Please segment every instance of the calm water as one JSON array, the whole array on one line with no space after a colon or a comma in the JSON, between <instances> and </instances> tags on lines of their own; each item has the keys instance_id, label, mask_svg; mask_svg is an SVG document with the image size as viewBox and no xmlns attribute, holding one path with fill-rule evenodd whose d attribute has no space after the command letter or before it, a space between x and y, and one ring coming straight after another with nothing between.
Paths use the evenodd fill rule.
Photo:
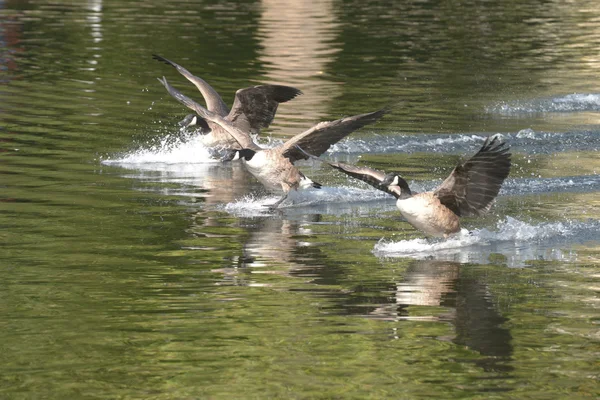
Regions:
<instances>
[{"instance_id":1,"label":"calm water","mask_svg":"<svg viewBox=\"0 0 600 400\"><path fill-rule=\"evenodd\" d=\"M456 2L295 1L6 1L0 5L0 399L379 398L581 399L600 396L600 13L595 0L498 2L471 0ZM463 155L473 154L487 135L501 133L513 148L514 167L490 216L463 221L470 234L443 242L424 238L399 216L392 199L314 162L301 165L304 172L326 187L294 196L280 212L268 213L262 205L273 201L238 163L220 164L206 159L207 152L192 135L179 132L177 122L187 113L155 80L161 75L195 99L199 94L176 71L151 59L152 52L168 57L208 80L230 104L236 89L266 82L292 84L305 94L283 105L262 143L270 146L321 121L393 106L393 113L335 146L325 157L402 172L419 191L436 187Z\"/></svg>"}]
</instances>

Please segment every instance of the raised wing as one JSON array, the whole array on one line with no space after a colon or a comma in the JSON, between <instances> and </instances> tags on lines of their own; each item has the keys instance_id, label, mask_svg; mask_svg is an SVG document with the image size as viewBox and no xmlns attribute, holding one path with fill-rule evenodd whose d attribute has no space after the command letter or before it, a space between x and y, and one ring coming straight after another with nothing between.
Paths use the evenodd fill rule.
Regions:
<instances>
[{"instance_id":1,"label":"raised wing","mask_svg":"<svg viewBox=\"0 0 600 400\"><path fill-rule=\"evenodd\" d=\"M300 90L292 87L280 85L261 85L248 88L237 90L233 106L229 114L228 119L237 127L246 132L257 134L262 129L268 127L274 118L279 103L284 103L303 93Z\"/></svg>"},{"instance_id":2,"label":"raised wing","mask_svg":"<svg viewBox=\"0 0 600 400\"><path fill-rule=\"evenodd\" d=\"M192 74L186 69L176 63L158 55L152 55L153 59L163 62L176 68L178 72L195 85L202 94L205 100L208 110L214 112L223 117L229 114L229 109L220 96L206 81Z\"/></svg>"},{"instance_id":3,"label":"raised wing","mask_svg":"<svg viewBox=\"0 0 600 400\"><path fill-rule=\"evenodd\" d=\"M499 191L503 182L509 174L511 165L511 156L508 146L496 136L488 137L479 151L471 158L465 162L458 165L448 177L434 192L441 202L458 216L465 216L480 215L488 211Z\"/></svg>"},{"instance_id":4,"label":"raised wing","mask_svg":"<svg viewBox=\"0 0 600 400\"><path fill-rule=\"evenodd\" d=\"M202 118L208 122L217 125L227 132L239 143L242 148L257 149L262 149L255 144L249 135L241 131L216 113L208 110L201 105L190 98L184 95L168 83L165 77L158 79L172 96L187 107L193 110Z\"/></svg>"},{"instance_id":5,"label":"raised wing","mask_svg":"<svg viewBox=\"0 0 600 400\"><path fill-rule=\"evenodd\" d=\"M292 162L302 159L308 159L307 155L298 149L298 147L311 154L318 156L328 150L330 146L336 143L354 131L368 124L374 123L387 112L386 108L375 112L348 117L329 122L322 122L318 124L306 131L293 137L282 145L281 150L283 156L288 158Z\"/></svg>"}]
</instances>

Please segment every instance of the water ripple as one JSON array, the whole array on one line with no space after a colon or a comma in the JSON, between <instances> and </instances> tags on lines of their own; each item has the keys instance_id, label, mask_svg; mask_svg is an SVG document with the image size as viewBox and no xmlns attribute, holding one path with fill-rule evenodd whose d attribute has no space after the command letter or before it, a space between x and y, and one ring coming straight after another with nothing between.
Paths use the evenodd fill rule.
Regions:
<instances>
[{"instance_id":1,"label":"water ripple","mask_svg":"<svg viewBox=\"0 0 600 400\"><path fill-rule=\"evenodd\" d=\"M573 112L596 111L600 111L600 94L592 93L575 93L573 94L543 99L521 100L509 102L501 102L486 109L488 113L507 115L558 112L564 113Z\"/></svg>"},{"instance_id":2,"label":"water ripple","mask_svg":"<svg viewBox=\"0 0 600 400\"><path fill-rule=\"evenodd\" d=\"M378 135L362 138L349 138L334 145L330 149L330 153L386 153L403 152L407 153L420 152L447 153L463 153L467 154L476 151L478 146L490 135L482 133L475 133L471 134L461 134L439 135L435 134L411 135ZM531 129L524 129L515 133L503 133L498 135L508 141L512 148L525 153L546 154L578 150L597 151L600 147L600 136L597 131L591 130L576 131L561 133L535 131Z\"/></svg>"},{"instance_id":3,"label":"water ripple","mask_svg":"<svg viewBox=\"0 0 600 400\"><path fill-rule=\"evenodd\" d=\"M510 179L506 180L502 187L500 195L515 195L560 192L592 192L597 190L600 185L600 175L584 175L582 176L573 176L553 178L532 178Z\"/></svg>"}]
</instances>

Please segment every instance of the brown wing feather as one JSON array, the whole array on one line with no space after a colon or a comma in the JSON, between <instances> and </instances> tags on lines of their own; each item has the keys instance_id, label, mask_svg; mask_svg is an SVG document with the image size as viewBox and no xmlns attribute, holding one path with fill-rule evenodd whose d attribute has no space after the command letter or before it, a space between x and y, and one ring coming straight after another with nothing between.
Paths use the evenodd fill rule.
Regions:
<instances>
[{"instance_id":1,"label":"brown wing feather","mask_svg":"<svg viewBox=\"0 0 600 400\"><path fill-rule=\"evenodd\" d=\"M168 83L165 77L161 78L157 78L163 85L167 90L169 94L181 103L187 107L195 111L202 118L206 118L205 115L211 112L198 103L190 98L184 95Z\"/></svg>"},{"instance_id":2,"label":"brown wing feather","mask_svg":"<svg viewBox=\"0 0 600 400\"><path fill-rule=\"evenodd\" d=\"M434 192L441 202L458 216L480 215L488 211L499 191L503 182L509 174L511 165L511 156L507 144L495 137L488 137L479 151L471 158L465 162L458 165L448 177Z\"/></svg>"},{"instance_id":3,"label":"brown wing feather","mask_svg":"<svg viewBox=\"0 0 600 400\"><path fill-rule=\"evenodd\" d=\"M254 134L258 133L262 129L268 127L274 118L279 103L284 103L303 93L298 89L292 87L280 85L261 85L238 90L235 97L234 103L228 117L231 122L241 130Z\"/></svg>"},{"instance_id":4,"label":"brown wing feather","mask_svg":"<svg viewBox=\"0 0 600 400\"><path fill-rule=\"evenodd\" d=\"M176 68L178 72L196 86L200 91L205 99L208 110L214 112L223 117L229 113L229 109L220 96L206 81L190 73L189 71L178 64L158 55L153 54L151 58L163 62Z\"/></svg>"},{"instance_id":5,"label":"brown wing feather","mask_svg":"<svg viewBox=\"0 0 600 400\"><path fill-rule=\"evenodd\" d=\"M318 124L306 131L293 137L282 145L281 150L282 154L293 162L302 159L309 158L296 147L298 146L309 153L318 156L328 150L331 145L336 143L354 131L368 124L374 123L384 115L388 111L384 109L375 112L348 117L329 122L322 122Z\"/></svg>"},{"instance_id":6,"label":"brown wing feather","mask_svg":"<svg viewBox=\"0 0 600 400\"><path fill-rule=\"evenodd\" d=\"M208 123L217 125L228 133L240 144L241 148L247 148L260 150L261 148L255 144L250 136L237 128L216 113L207 110L201 105L190 98L184 95L168 83L165 77L158 79L167 90L170 95L183 104L197 113L201 118L205 119Z\"/></svg>"}]
</instances>

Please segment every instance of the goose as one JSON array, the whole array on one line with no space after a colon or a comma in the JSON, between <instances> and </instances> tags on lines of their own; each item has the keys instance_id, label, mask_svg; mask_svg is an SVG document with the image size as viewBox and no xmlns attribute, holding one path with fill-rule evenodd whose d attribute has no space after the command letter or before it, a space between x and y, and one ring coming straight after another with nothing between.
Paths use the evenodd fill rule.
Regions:
<instances>
[{"instance_id":1,"label":"goose","mask_svg":"<svg viewBox=\"0 0 600 400\"><path fill-rule=\"evenodd\" d=\"M284 103L303 93L298 89L293 87L280 85L260 85L237 90L231 111L227 106L218 93L204 80L192 74L180 65L161 56L154 54L152 58L172 66L182 75L196 86L204 98L208 110L218 115L247 134L254 135L259 133L261 129L268 127L274 118L279 103ZM239 143L218 124L207 120L196 114L188 114L179 124L183 128L198 126L197 132L202 136L204 146L218 150L225 161L233 155L232 150L240 150Z\"/></svg>"},{"instance_id":2,"label":"goose","mask_svg":"<svg viewBox=\"0 0 600 400\"><path fill-rule=\"evenodd\" d=\"M303 152L304 148L314 154L320 155L329 149L329 147L359 128L377 121L388 111L384 109L369 113L352 116L328 122L321 122L304 132L294 136L282 144L273 148L263 149L256 144L247 133L223 117L214 112L210 111L172 87L164 77L158 79L172 96L185 105L196 112L200 117L224 130L239 144L239 150L235 151L234 159L240 158L250 173L270 191L283 191L283 195L275 204L268 205L272 209L277 208L288 196L291 190L311 188L321 188L320 184L313 181L304 175L293 163L299 160L310 158Z\"/></svg>"},{"instance_id":3,"label":"goose","mask_svg":"<svg viewBox=\"0 0 600 400\"><path fill-rule=\"evenodd\" d=\"M490 209L504 181L509 174L511 165L511 156L508 145L496 136L487 138L478 152L465 162L458 164L447 178L433 191L421 193L412 192L406 180L396 173L387 173L366 167L360 167L342 163L322 160L302 148L299 149L307 156L316 158L347 175L363 181L378 189L394 196L397 200L396 205L402 215L412 226L430 236L447 238L461 230L459 217L484 215Z\"/></svg>"}]
</instances>

